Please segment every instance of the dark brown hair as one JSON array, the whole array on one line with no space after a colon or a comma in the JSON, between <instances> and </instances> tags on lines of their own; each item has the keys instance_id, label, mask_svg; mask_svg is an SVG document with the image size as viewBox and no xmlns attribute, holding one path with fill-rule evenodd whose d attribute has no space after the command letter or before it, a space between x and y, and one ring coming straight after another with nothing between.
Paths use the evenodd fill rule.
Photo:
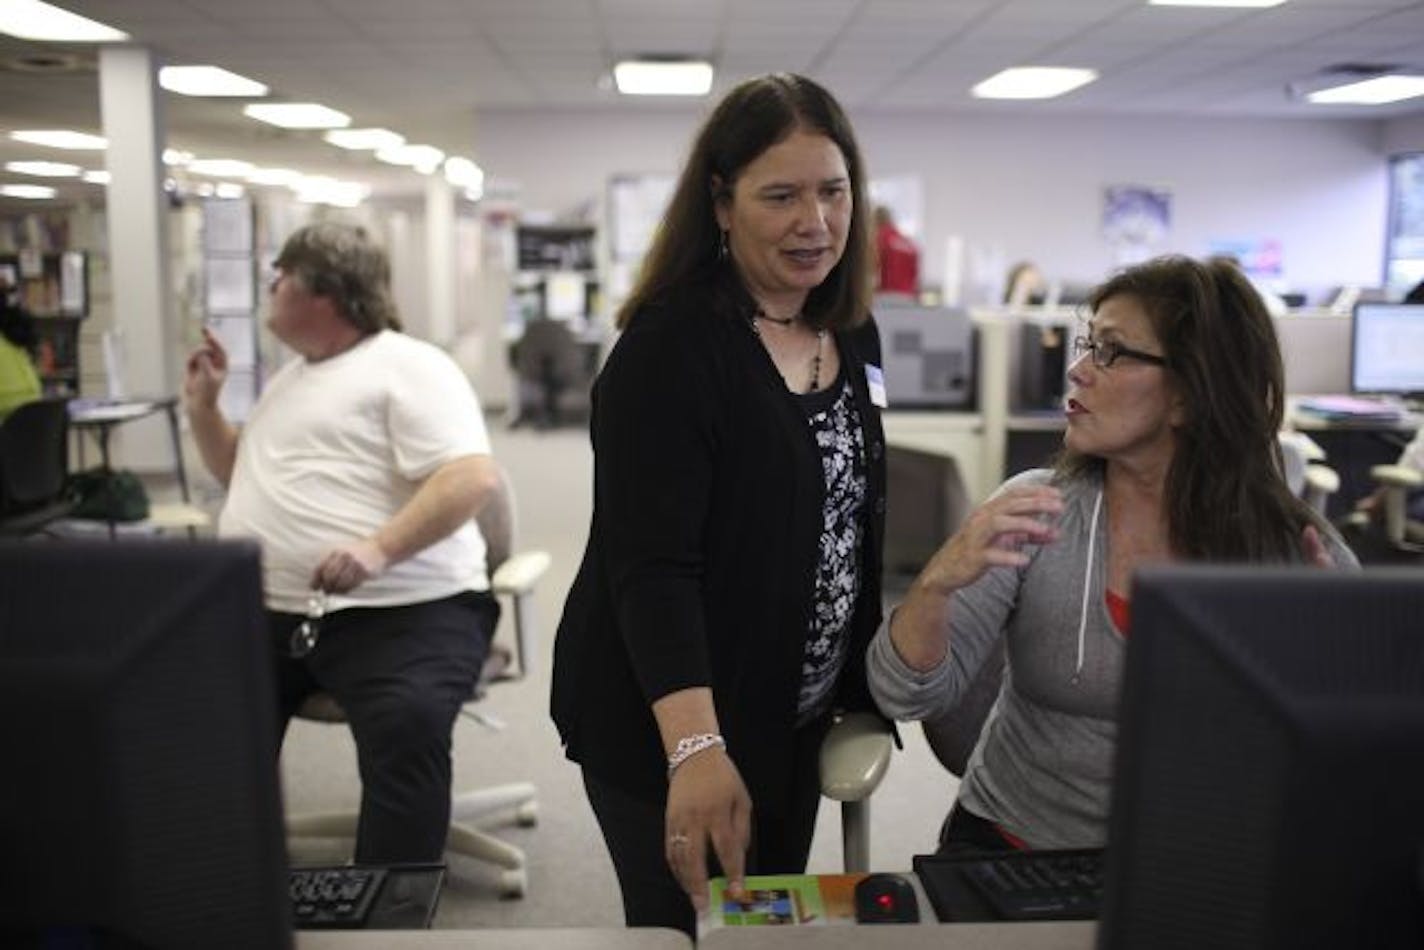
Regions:
<instances>
[{"instance_id":1,"label":"dark brown hair","mask_svg":"<svg viewBox=\"0 0 1424 950\"><path fill-rule=\"evenodd\" d=\"M364 334L372 334L384 329L401 330L401 324L391 292L389 258L363 228L335 222L324 222L301 227L286 240L274 264L276 268L295 277L307 292L331 299L346 321Z\"/></svg>"},{"instance_id":2,"label":"dark brown hair","mask_svg":"<svg viewBox=\"0 0 1424 950\"><path fill-rule=\"evenodd\" d=\"M617 312L616 323L622 329L639 309L684 282L711 274L718 263L721 234L716 218L715 201L728 196L739 175L757 157L798 130L823 134L838 146L848 167L853 211L844 252L824 282L810 291L803 313L810 324L835 329L857 326L868 316L871 290L870 207L863 160L847 118L831 94L815 82L794 74L778 73L747 80L730 91L718 104L698 134L632 292Z\"/></svg>"},{"instance_id":3,"label":"dark brown hair","mask_svg":"<svg viewBox=\"0 0 1424 950\"><path fill-rule=\"evenodd\" d=\"M1258 294L1237 267L1224 261L1199 262L1183 256L1164 256L1119 272L1092 292L1087 305L1093 313L1112 297L1126 294L1142 304L1167 359L1166 371L1180 394L1186 418L1176 431L1177 443L1164 491L1172 550L1191 559L1230 561L1300 561L1302 532L1307 523L1323 527L1305 503L1292 494L1283 477L1278 435L1284 416L1284 369L1274 326ZM1100 459L1064 452L1058 467L1071 475L1101 465Z\"/></svg>"}]
</instances>

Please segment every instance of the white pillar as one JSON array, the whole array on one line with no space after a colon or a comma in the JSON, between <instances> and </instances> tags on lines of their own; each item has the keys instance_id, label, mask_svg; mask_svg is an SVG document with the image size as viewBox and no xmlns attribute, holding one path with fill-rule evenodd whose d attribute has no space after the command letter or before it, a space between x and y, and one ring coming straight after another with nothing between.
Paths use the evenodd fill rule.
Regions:
<instances>
[{"instance_id":1,"label":"white pillar","mask_svg":"<svg viewBox=\"0 0 1424 950\"><path fill-rule=\"evenodd\" d=\"M453 343L455 335L456 288L455 271L456 239L453 189L439 170L427 176L425 201L427 276L428 285L426 318L427 338L438 345L447 346Z\"/></svg>"},{"instance_id":2,"label":"white pillar","mask_svg":"<svg viewBox=\"0 0 1424 950\"><path fill-rule=\"evenodd\" d=\"M164 171L161 157L165 136L156 81L157 66L149 50L135 47L105 47L100 50L100 91L103 132L108 141L107 168L111 177L107 189L109 264L115 329L122 334L126 359L126 385L130 394L175 393L173 308L168 279L167 200L162 187ZM115 463L148 470L166 469L172 465L172 449L163 419L157 416L116 429L115 440L124 439Z\"/></svg>"}]
</instances>

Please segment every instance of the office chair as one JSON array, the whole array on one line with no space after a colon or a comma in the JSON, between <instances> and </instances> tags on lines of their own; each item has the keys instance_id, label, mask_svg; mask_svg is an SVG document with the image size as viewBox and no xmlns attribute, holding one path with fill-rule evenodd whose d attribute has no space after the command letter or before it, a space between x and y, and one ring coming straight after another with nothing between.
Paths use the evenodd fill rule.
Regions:
<instances>
[{"instance_id":1,"label":"office chair","mask_svg":"<svg viewBox=\"0 0 1424 950\"><path fill-rule=\"evenodd\" d=\"M1374 466L1370 471L1371 478L1384 490L1381 503L1384 538L1392 548L1404 554L1413 555L1424 553L1424 521L1417 518L1419 490L1424 487L1424 474L1410 467L1395 464Z\"/></svg>"},{"instance_id":2,"label":"office chair","mask_svg":"<svg viewBox=\"0 0 1424 950\"><path fill-rule=\"evenodd\" d=\"M66 399L42 399L19 405L0 421L0 536L20 536L44 530L50 523L68 514L74 504L65 491L68 469L68 437L69 421Z\"/></svg>"},{"instance_id":3,"label":"office chair","mask_svg":"<svg viewBox=\"0 0 1424 950\"><path fill-rule=\"evenodd\" d=\"M516 527L514 490L507 474L501 467L499 490L475 519L486 542L491 591L500 598L508 598L512 615L517 668L510 670L511 652L507 646L493 641L471 701L478 700L492 683L523 679L532 668L536 636L533 597L534 587L550 566L550 555L543 551L514 552ZM521 826L537 824L537 791L531 783L521 782L452 794L451 826L445 847L450 851L500 867L498 886L502 897L523 897L529 885L524 851L485 832L477 823L512 813ZM290 837L355 837L357 822L356 811L289 816L286 829ZM307 699L297 716L321 722L345 722L345 715L330 694L318 693ZM491 728L503 728L496 719L467 704L461 714Z\"/></svg>"},{"instance_id":4,"label":"office chair","mask_svg":"<svg viewBox=\"0 0 1424 950\"><path fill-rule=\"evenodd\" d=\"M587 376L583 364L584 355L567 323L559 320L541 318L530 321L514 348L513 361L520 386L518 423L532 418L541 428L560 425L562 396L564 392L581 383ZM534 394L538 398L525 398L526 394Z\"/></svg>"},{"instance_id":5,"label":"office chair","mask_svg":"<svg viewBox=\"0 0 1424 950\"><path fill-rule=\"evenodd\" d=\"M1339 476L1334 470L1323 464L1326 456L1320 446L1302 433L1283 431L1278 436L1282 455L1283 474L1289 489L1321 515L1325 515L1330 496L1338 492L1340 485Z\"/></svg>"}]
</instances>

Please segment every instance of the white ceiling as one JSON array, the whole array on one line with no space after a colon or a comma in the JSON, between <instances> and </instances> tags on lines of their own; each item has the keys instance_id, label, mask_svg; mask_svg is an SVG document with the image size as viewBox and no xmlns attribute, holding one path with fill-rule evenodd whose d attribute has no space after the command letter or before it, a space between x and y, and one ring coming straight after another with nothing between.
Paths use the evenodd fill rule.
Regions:
<instances>
[{"instance_id":1,"label":"white ceiling","mask_svg":"<svg viewBox=\"0 0 1424 950\"><path fill-rule=\"evenodd\" d=\"M476 126L480 111L705 109L705 105L619 98L608 86L612 62L626 55L648 53L707 55L719 69L714 96L745 76L779 70L803 72L825 83L851 111L1125 113L1233 116L1384 118L1424 113L1424 99L1375 108L1310 106L1287 95L1287 88L1343 63L1388 64L1424 69L1424 3L1405 0L1294 0L1267 10L1154 7L1141 0L58 0L59 5L124 30L169 63L213 63L266 83L276 98L318 101L351 114L357 126L379 125L478 160ZM100 129L95 48L31 43L0 35L0 130L37 126ZM170 145L369 179L380 165L319 143L319 134L282 132L241 117L238 103L163 95ZM1028 64L1092 67L1100 80L1058 99L1033 104L978 101L969 95L970 86L1005 67ZM72 53L73 68L35 74L12 65L25 56ZM4 145L0 157L55 158L59 153ZM387 182L415 177L409 172L386 173Z\"/></svg>"}]
</instances>

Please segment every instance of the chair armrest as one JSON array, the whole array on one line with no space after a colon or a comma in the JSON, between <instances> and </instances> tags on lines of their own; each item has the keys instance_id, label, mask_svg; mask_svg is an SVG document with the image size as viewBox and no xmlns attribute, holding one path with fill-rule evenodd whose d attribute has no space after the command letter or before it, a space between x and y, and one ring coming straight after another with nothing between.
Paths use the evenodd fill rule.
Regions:
<instances>
[{"instance_id":1,"label":"chair armrest","mask_svg":"<svg viewBox=\"0 0 1424 950\"><path fill-rule=\"evenodd\" d=\"M505 560L495 572L491 579L491 585L494 592L518 596L529 593L551 564L551 556L545 551L517 552Z\"/></svg>"},{"instance_id":2,"label":"chair armrest","mask_svg":"<svg viewBox=\"0 0 1424 950\"><path fill-rule=\"evenodd\" d=\"M821 793L830 798L844 802L860 801L868 798L882 780L887 771L893 745L891 726L877 715L866 712L847 713L829 729L823 741L820 752Z\"/></svg>"},{"instance_id":3,"label":"chair armrest","mask_svg":"<svg viewBox=\"0 0 1424 950\"><path fill-rule=\"evenodd\" d=\"M1424 474L1410 467L1398 465L1378 465L1371 468L1370 474L1373 479L1387 486L1396 486L1402 488L1416 488L1424 486Z\"/></svg>"}]
</instances>

